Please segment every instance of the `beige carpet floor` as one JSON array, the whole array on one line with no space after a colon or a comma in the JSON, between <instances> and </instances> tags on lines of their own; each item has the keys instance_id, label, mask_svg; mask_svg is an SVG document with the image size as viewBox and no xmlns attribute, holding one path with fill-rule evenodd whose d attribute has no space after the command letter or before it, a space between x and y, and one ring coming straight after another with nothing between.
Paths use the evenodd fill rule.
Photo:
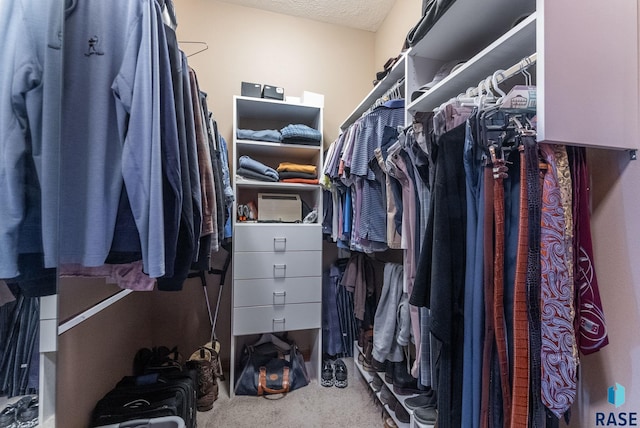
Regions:
<instances>
[{"instance_id":1,"label":"beige carpet floor","mask_svg":"<svg viewBox=\"0 0 640 428\"><path fill-rule=\"evenodd\" d=\"M245 428L264 427L295 428L302 427L307 428L334 427L357 428L383 427L382 409L372 394L371 390L355 367L352 359L345 359L348 371L348 384L347 388L322 387L316 380L304 387L291 392L281 399L271 400L259 397L237 396L230 400L228 382L221 382L219 396L210 412L198 412L197 423L199 428Z\"/></svg>"}]
</instances>

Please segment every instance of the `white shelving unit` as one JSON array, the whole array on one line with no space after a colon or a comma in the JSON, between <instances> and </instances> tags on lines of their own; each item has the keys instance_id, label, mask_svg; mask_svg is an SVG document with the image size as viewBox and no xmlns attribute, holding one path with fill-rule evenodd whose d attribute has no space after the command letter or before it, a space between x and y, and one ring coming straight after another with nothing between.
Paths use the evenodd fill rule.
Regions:
<instances>
[{"instance_id":1,"label":"white shelving unit","mask_svg":"<svg viewBox=\"0 0 640 428\"><path fill-rule=\"evenodd\" d=\"M264 130L279 130L288 124L303 124L322 132L322 108L301 104L256 98L235 96L234 111L233 173L236 204L258 203L258 193L296 194L311 208L316 208L320 218L314 223L264 223L236 220L237 205L234 206L233 257L232 328L230 380L230 391L233 396L238 360L244 344L253 342L260 334L286 332L304 350L308 349L310 357L307 365L312 379L317 379L321 369L322 245L322 189L320 185L298 183L268 182L237 177L238 158L245 155L275 169L282 161L316 166L320 173L322 165L322 144L316 145L289 144L237 139L237 129Z\"/></svg>"},{"instance_id":2,"label":"white shelving unit","mask_svg":"<svg viewBox=\"0 0 640 428\"><path fill-rule=\"evenodd\" d=\"M404 402L408 399L417 396L415 395L400 395L394 392L393 385L386 381L385 378L384 373L372 372L366 371L358 360L358 356L364 351L354 341L354 362L359 372L374 392L380 402L381 391L376 391L371 384L375 377L379 377L385 386L406 409ZM399 421L394 410L389 408L388 404L384 404L385 409L399 428L433 428L433 425L425 424L421 424L415 421L412 410L408 409L407 410L410 416L410 422L408 423Z\"/></svg>"},{"instance_id":3,"label":"white shelving unit","mask_svg":"<svg viewBox=\"0 0 640 428\"><path fill-rule=\"evenodd\" d=\"M539 142L636 151L638 147L640 108L638 45L638 3L624 0L586 4L577 0L456 0L420 41L409 49L387 76L368 94L341 126L344 131L361 116L387 90L404 76L407 124L416 112L432 111L443 103L473 87L498 70L506 70L535 53L536 63L529 69L535 77L537 101L537 138ZM411 94L424 84L430 82L443 64L453 60L465 60L464 64L417 99L411 102ZM507 93L515 83L508 81L499 86ZM356 363L363 376L369 381L371 375L360 367L355 357Z\"/></svg>"}]
</instances>

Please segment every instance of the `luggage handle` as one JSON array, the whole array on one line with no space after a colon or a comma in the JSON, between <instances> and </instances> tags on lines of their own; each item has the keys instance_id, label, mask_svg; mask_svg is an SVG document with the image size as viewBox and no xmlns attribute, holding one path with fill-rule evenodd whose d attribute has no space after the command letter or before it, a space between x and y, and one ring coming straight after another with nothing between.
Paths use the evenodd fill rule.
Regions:
<instances>
[{"instance_id":1,"label":"luggage handle","mask_svg":"<svg viewBox=\"0 0 640 428\"><path fill-rule=\"evenodd\" d=\"M267 387L267 382L266 367L262 366L261 365L260 370L258 386L258 396L264 395L265 392L271 394L286 394L289 390L290 386L289 379L289 367L285 366L283 367L282 382L282 389L274 389Z\"/></svg>"},{"instance_id":2,"label":"luggage handle","mask_svg":"<svg viewBox=\"0 0 640 428\"><path fill-rule=\"evenodd\" d=\"M150 420L151 419L136 419L138 420L133 420L120 423L118 427L121 428L145 428L149 426Z\"/></svg>"}]
</instances>

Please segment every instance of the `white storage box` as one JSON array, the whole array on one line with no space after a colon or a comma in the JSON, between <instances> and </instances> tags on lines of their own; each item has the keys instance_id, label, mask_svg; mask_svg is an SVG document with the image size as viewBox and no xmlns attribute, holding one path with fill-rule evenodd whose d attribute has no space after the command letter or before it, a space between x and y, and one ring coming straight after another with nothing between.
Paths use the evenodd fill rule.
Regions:
<instances>
[{"instance_id":1,"label":"white storage box","mask_svg":"<svg viewBox=\"0 0 640 428\"><path fill-rule=\"evenodd\" d=\"M301 222L302 207L299 195L293 194L284 194L258 193L258 221L289 222Z\"/></svg>"},{"instance_id":2,"label":"white storage box","mask_svg":"<svg viewBox=\"0 0 640 428\"><path fill-rule=\"evenodd\" d=\"M324 95L308 91L303 91L302 102L305 105L322 108L324 107Z\"/></svg>"}]
</instances>

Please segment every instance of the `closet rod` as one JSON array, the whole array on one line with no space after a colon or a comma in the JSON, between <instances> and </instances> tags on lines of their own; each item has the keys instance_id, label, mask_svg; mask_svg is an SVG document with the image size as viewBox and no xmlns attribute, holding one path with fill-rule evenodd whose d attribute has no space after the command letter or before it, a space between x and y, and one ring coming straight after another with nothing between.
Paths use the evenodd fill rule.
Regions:
<instances>
[{"instance_id":1,"label":"closet rod","mask_svg":"<svg viewBox=\"0 0 640 428\"><path fill-rule=\"evenodd\" d=\"M498 79L498 84L508 79L525 70L536 63L537 59L537 53L534 53L529 56L524 58L518 63L509 68L503 72L499 74Z\"/></svg>"},{"instance_id":2,"label":"closet rod","mask_svg":"<svg viewBox=\"0 0 640 428\"><path fill-rule=\"evenodd\" d=\"M536 63L537 59L537 53L533 53L512 66L505 70L497 70L496 82L499 84L525 70ZM466 93L459 94L473 97L474 96L478 96L479 87L473 87L468 89ZM492 76L488 76L487 79L493 78Z\"/></svg>"},{"instance_id":3,"label":"closet rod","mask_svg":"<svg viewBox=\"0 0 640 428\"><path fill-rule=\"evenodd\" d=\"M373 110L388 101L392 99L398 99L403 97L403 92L405 79L403 76L388 89L378 98L374 102L361 116L365 116Z\"/></svg>"},{"instance_id":4,"label":"closet rod","mask_svg":"<svg viewBox=\"0 0 640 428\"><path fill-rule=\"evenodd\" d=\"M125 297L134 290L124 289L102 301L65 322L59 325L58 330L58 335L61 335L71 329L120 300Z\"/></svg>"}]
</instances>

